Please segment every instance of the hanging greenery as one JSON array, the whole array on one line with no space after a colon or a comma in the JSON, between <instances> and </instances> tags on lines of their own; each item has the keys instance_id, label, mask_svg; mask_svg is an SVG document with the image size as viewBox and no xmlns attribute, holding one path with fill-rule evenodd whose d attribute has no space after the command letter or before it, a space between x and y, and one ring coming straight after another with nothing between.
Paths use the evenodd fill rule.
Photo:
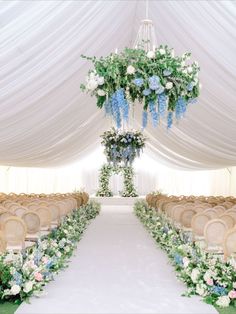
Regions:
<instances>
[{"instance_id":1,"label":"hanging greenery","mask_svg":"<svg viewBox=\"0 0 236 314\"><path fill-rule=\"evenodd\" d=\"M113 166L108 164L104 164L101 168L100 170L99 181L99 188L96 194L96 196L105 197L112 197L113 195L112 191L110 190L109 185L110 178L112 174L121 174L123 175L124 183L124 188L122 192L121 191L121 196L126 197L134 197L138 196L137 192L134 186L133 179L134 181L134 172L132 167L130 166Z\"/></svg>"},{"instance_id":2,"label":"hanging greenery","mask_svg":"<svg viewBox=\"0 0 236 314\"><path fill-rule=\"evenodd\" d=\"M170 128L173 122L174 117L178 120L183 116L189 103L194 102L199 95L199 83L198 74L200 69L197 62L188 65L187 61L190 57L191 53L185 53L179 57L174 55L174 50L162 45L160 47L152 51L147 52L142 49L134 49L126 48L120 54L112 53L107 56L101 58L81 56L93 62L94 68L89 71L86 80L86 84L81 85L82 90L97 98L97 105L100 109L104 107L107 114L112 116L115 121L118 128L121 127L122 122L128 122L130 105L138 101L143 107L142 125L146 128L149 111L154 128L157 126L161 118L167 119L167 127Z\"/></svg>"},{"instance_id":3,"label":"hanging greenery","mask_svg":"<svg viewBox=\"0 0 236 314\"><path fill-rule=\"evenodd\" d=\"M135 158L140 156L140 154L145 145L145 141L146 139L143 134L139 131L120 131L113 128L110 130L105 132L101 135L102 141L102 145L104 145L105 149L104 151L107 158L108 163L112 163L114 167L118 165L118 164L122 164L126 166L132 164Z\"/></svg>"}]
</instances>

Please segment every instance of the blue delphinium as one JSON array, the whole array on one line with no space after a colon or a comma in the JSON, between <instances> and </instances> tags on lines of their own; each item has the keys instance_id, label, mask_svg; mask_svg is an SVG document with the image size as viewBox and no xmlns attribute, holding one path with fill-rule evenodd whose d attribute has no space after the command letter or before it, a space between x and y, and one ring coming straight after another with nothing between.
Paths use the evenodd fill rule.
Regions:
<instances>
[{"instance_id":1,"label":"blue delphinium","mask_svg":"<svg viewBox=\"0 0 236 314\"><path fill-rule=\"evenodd\" d=\"M133 80L134 84L138 87L141 87L143 85L144 81L142 78L137 78Z\"/></svg>"},{"instance_id":2,"label":"blue delphinium","mask_svg":"<svg viewBox=\"0 0 236 314\"><path fill-rule=\"evenodd\" d=\"M167 127L168 129L171 128L171 127L173 123L173 112L171 111L169 111L167 117Z\"/></svg>"},{"instance_id":3,"label":"blue delphinium","mask_svg":"<svg viewBox=\"0 0 236 314\"><path fill-rule=\"evenodd\" d=\"M128 122L129 114L129 105L125 97L124 90L125 89L119 89L118 91L117 89L116 96L118 104L118 108L119 106L121 113L122 111L122 117L125 122Z\"/></svg>"},{"instance_id":4,"label":"blue delphinium","mask_svg":"<svg viewBox=\"0 0 236 314\"><path fill-rule=\"evenodd\" d=\"M181 255L177 253L174 255L174 260L177 265L183 265L183 259Z\"/></svg>"},{"instance_id":5,"label":"blue delphinium","mask_svg":"<svg viewBox=\"0 0 236 314\"><path fill-rule=\"evenodd\" d=\"M158 117L157 107L155 103L153 102L155 101L150 101L149 104L149 110L151 114L153 126L156 127L158 123L158 119L159 115Z\"/></svg>"},{"instance_id":6,"label":"blue delphinium","mask_svg":"<svg viewBox=\"0 0 236 314\"><path fill-rule=\"evenodd\" d=\"M120 128L121 126L121 117L119 104L117 98L117 93L114 93L111 98L111 102L112 106L111 105L112 111L112 115L116 122L117 128Z\"/></svg>"},{"instance_id":7,"label":"blue delphinium","mask_svg":"<svg viewBox=\"0 0 236 314\"><path fill-rule=\"evenodd\" d=\"M156 90L156 94L162 94L163 93L165 89L164 86L160 85L158 89Z\"/></svg>"},{"instance_id":8,"label":"blue delphinium","mask_svg":"<svg viewBox=\"0 0 236 314\"><path fill-rule=\"evenodd\" d=\"M192 90L194 86L194 82L190 82L187 86L187 91L192 91Z\"/></svg>"},{"instance_id":9,"label":"blue delphinium","mask_svg":"<svg viewBox=\"0 0 236 314\"><path fill-rule=\"evenodd\" d=\"M22 283L22 274L20 274L20 273L16 271L15 273L14 271L13 278L16 285L21 285Z\"/></svg>"},{"instance_id":10,"label":"blue delphinium","mask_svg":"<svg viewBox=\"0 0 236 314\"><path fill-rule=\"evenodd\" d=\"M142 113L142 127L145 128L146 128L148 120L148 113L145 109Z\"/></svg>"},{"instance_id":11,"label":"blue delphinium","mask_svg":"<svg viewBox=\"0 0 236 314\"><path fill-rule=\"evenodd\" d=\"M154 75L155 76L149 77L148 82L149 80L149 88L152 90L157 90L159 87L160 83L160 79L159 77Z\"/></svg>"},{"instance_id":12,"label":"blue delphinium","mask_svg":"<svg viewBox=\"0 0 236 314\"><path fill-rule=\"evenodd\" d=\"M186 111L186 102L184 98L183 97L179 97L176 103L175 112L176 119L178 119L182 118L184 114Z\"/></svg>"},{"instance_id":13,"label":"blue delphinium","mask_svg":"<svg viewBox=\"0 0 236 314\"><path fill-rule=\"evenodd\" d=\"M226 295L227 295L227 293L226 288L218 285L214 285L212 288L213 293L214 293L221 296Z\"/></svg>"},{"instance_id":14,"label":"blue delphinium","mask_svg":"<svg viewBox=\"0 0 236 314\"><path fill-rule=\"evenodd\" d=\"M167 105L167 101L165 93L162 93L158 95L158 111L159 115L163 117L165 114Z\"/></svg>"}]
</instances>

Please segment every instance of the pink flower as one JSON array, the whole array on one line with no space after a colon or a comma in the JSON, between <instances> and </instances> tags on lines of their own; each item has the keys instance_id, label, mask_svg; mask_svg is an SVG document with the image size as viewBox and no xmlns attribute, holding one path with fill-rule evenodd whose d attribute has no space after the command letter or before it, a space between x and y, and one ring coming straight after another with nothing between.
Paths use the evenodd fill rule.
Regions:
<instances>
[{"instance_id":1,"label":"pink flower","mask_svg":"<svg viewBox=\"0 0 236 314\"><path fill-rule=\"evenodd\" d=\"M49 259L45 256L42 257L42 262L45 264L47 264L48 260Z\"/></svg>"},{"instance_id":2,"label":"pink flower","mask_svg":"<svg viewBox=\"0 0 236 314\"><path fill-rule=\"evenodd\" d=\"M228 294L228 296L232 299L236 299L236 291L235 290L231 290Z\"/></svg>"},{"instance_id":3,"label":"pink flower","mask_svg":"<svg viewBox=\"0 0 236 314\"><path fill-rule=\"evenodd\" d=\"M209 286L213 286L213 279L212 278L208 278L206 281Z\"/></svg>"},{"instance_id":4,"label":"pink flower","mask_svg":"<svg viewBox=\"0 0 236 314\"><path fill-rule=\"evenodd\" d=\"M37 272L34 274L34 277L37 282L38 281L42 281L43 279L43 277L41 273Z\"/></svg>"}]
</instances>

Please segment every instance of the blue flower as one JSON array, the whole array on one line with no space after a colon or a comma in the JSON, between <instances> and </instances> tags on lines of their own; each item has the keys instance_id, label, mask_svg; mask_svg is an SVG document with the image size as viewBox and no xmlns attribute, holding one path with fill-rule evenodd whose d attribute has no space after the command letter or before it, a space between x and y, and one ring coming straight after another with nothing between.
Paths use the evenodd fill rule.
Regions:
<instances>
[{"instance_id":1,"label":"blue flower","mask_svg":"<svg viewBox=\"0 0 236 314\"><path fill-rule=\"evenodd\" d=\"M168 112L167 121L167 127L168 129L171 128L171 127L173 123L173 112L171 111Z\"/></svg>"},{"instance_id":2,"label":"blue flower","mask_svg":"<svg viewBox=\"0 0 236 314\"><path fill-rule=\"evenodd\" d=\"M165 93L161 93L163 94L159 94L158 97L158 111L159 115L163 117L165 114L167 106L167 99Z\"/></svg>"},{"instance_id":3,"label":"blue flower","mask_svg":"<svg viewBox=\"0 0 236 314\"><path fill-rule=\"evenodd\" d=\"M155 76L149 77L148 81L149 79L149 88L152 90L157 90L159 88L160 84L160 79L159 77L154 75Z\"/></svg>"},{"instance_id":4,"label":"blue flower","mask_svg":"<svg viewBox=\"0 0 236 314\"><path fill-rule=\"evenodd\" d=\"M142 113L142 127L145 128L146 128L147 124L148 114L146 110L145 109Z\"/></svg>"},{"instance_id":5,"label":"blue flower","mask_svg":"<svg viewBox=\"0 0 236 314\"><path fill-rule=\"evenodd\" d=\"M187 91L192 91L192 90L194 86L194 82L190 82L187 86Z\"/></svg>"},{"instance_id":6,"label":"blue flower","mask_svg":"<svg viewBox=\"0 0 236 314\"><path fill-rule=\"evenodd\" d=\"M142 86L144 81L143 80L142 78L137 78L133 80L134 84L139 87L141 87Z\"/></svg>"},{"instance_id":7,"label":"blue flower","mask_svg":"<svg viewBox=\"0 0 236 314\"><path fill-rule=\"evenodd\" d=\"M175 111L175 115L177 119L178 119L182 118L184 114L186 111L186 102L184 98L183 97L179 97L176 103Z\"/></svg>"},{"instance_id":8,"label":"blue flower","mask_svg":"<svg viewBox=\"0 0 236 314\"><path fill-rule=\"evenodd\" d=\"M193 98L188 100L188 104L193 104L197 102L197 98Z\"/></svg>"},{"instance_id":9,"label":"blue flower","mask_svg":"<svg viewBox=\"0 0 236 314\"><path fill-rule=\"evenodd\" d=\"M145 96L146 96L150 95L151 91L150 89L144 89L143 94Z\"/></svg>"},{"instance_id":10,"label":"blue flower","mask_svg":"<svg viewBox=\"0 0 236 314\"><path fill-rule=\"evenodd\" d=\"M227 295L227 293L226 288L223 287L218 285L214 285L212 288L213 293L214 293L221 296L226 295Z\"/></svg>"},{"instance_id":11,"label":"blue flower","mask_svg":"<svg viewBox=\"0 0 236 314\"><path fill-rule=\"evenodd\" d=\"M170 69L165 69L163 72L164 77L165 76L168 76L172 74L172 70Z\"/></svg>"},{"instance_id":12,"label":"blue flower","mask_svg":"<svg viewBox=\"0 0 236 314\"><path fill-rule=\"evenodd\" d=\"M183 261L182 256L177 253L174 255L175 264L176 263L178 265L183 265Z\"/></svg>"},{"instance_id":13,"label":"blue flower","mask_svg":"<svg viewBox=\"0 0 236 314\"><path fill-rule=\"evenodd\" d=\"M18 272L17 271L13 274L13 278L15 282L15 284L20 285L22 284L22 275Z\"/></svg>"},{"instance_id":14,"label":"blue flower","mask_svg":"<svg viewBox=\"0 0 236 314\"><path fill-rule=\"evenodd\" d=\"M161 84L157 90L156 89L156 94L162 94L164 91L165 89Z\"/></svg>"}]
</instances>

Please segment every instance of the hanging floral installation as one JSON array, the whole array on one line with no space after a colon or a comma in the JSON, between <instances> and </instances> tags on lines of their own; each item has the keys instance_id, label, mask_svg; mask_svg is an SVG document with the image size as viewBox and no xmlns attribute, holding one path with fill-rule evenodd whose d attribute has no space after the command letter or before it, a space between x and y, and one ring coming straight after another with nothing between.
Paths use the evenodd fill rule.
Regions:
<instances>
[{"instance_id":1,"label":"hanging floral installation","mask_svg":"<svg viewBox=\"0 0 236 314\"><path fill-rule=\"evenodd\" d=\"M168 129L172 126L174 119L178 120L183 117L186 111L188 104L195 102L199 94L199 82L198 75L200 69L197 62L192 63L188 63L191 53L185 53L179 57L174 55L174 50L162 45L158 48L147 52L143 49L136 49L126 48L120 53L112 53L105 57L83 57L92 62L94 67L89 70L86 80L86 84L81 84L81 89L97 99L97 106L100 108L105 108L105 112L113 118L119 129L124 123L128 123L130 107L138 102L143 108L142 125L144 129L147 125L149 116L155 128L159 123L161 118L166 119Z\"/></svg>"},{"instance_id":2,"label":"hanging floral installation","mask_svg":"<svg viewBox=\"0 0 236 314\"><path fill-rule=\"evenodd\" d=\"M113 128L111 130L104 132L101 136L102 140L102 144L105 148L104 152L107 158L108 163L112 163L114 167L115 166L122 163L123 165L127 166L127 165L131 166L135 158L140 156L140 154L143 150L145 143L146 138L144 136L141 131L130 131L132 130L124 131L120 131Z\"/></svg>"},{"instance_id":3,"label":"hanging floral installation","mask_svg":"<svg viewBox=\"0 0 236 314\"><path fill-rule=\"evenodd\" d=\"M100 170L99 181L99 189L96 194L96 196L105 197L112 197L114 193L110 190L109 185L110 178L112 174L119 174L123 175L124 185L124 189L120 193L122 197L134 197L138 196L138 195L133 182L134 178L134 172L132 167L130 166L121 166L117 165L115 166L107 164L104 164Z\"/></svg>"}]
</instances>

